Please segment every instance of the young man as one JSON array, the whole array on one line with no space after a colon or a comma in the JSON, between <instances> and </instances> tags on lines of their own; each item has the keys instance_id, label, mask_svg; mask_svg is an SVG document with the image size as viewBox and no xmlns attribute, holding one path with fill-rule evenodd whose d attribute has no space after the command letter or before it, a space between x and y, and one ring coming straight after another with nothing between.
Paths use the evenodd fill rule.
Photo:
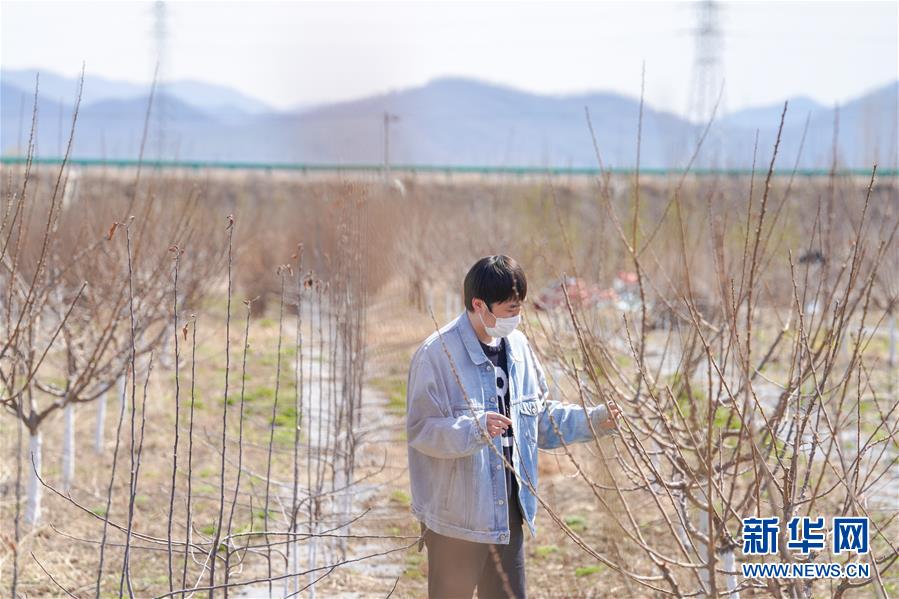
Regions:
<instances>
[{"instance_id":1,"label":"young man","mask_svg":"<svg viewBox=\"0 0 899 599\"><path fill-rule=\"evenodd\" d=\"M620 410L612 403L591 408L545 399L549 391L543 370L523 333L516 330L527 291L527 281L522 267L510 257L499 255L482 258L471 267L464 280L465 312L426 339L412 357L407 389L407 438L413 514L420 520L429 560L428 580L429 598L471 597L477 588L479 598L525 597L523 522L534 538L537 500L530 487L537 489L537 449L592 440L591 427L599 436L613 430ZM514 466L514 474L504 463Z\"/></svg>"}]
</instances>

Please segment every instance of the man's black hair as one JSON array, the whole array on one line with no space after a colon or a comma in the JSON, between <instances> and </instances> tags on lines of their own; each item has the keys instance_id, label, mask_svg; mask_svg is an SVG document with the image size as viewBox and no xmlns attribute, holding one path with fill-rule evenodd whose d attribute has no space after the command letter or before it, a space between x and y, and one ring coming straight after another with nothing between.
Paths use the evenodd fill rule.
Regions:
<instances>
[{"instance_id":1,"label":"man's black hair","mask_svg":"<svg viewBox=\"0 0 899 599\"><path fill-rule=\"evenodd\" d=\"M479 259L469 270L464 280L464 298L466 309L474 312L472 301L475 297L482 300L492 309L491 305L498 302L504 302L511 299L525 300L527 292L527 280L523 269L517 261L510 257L503 255L492 255Z\"/></svg>"}]
</instances>

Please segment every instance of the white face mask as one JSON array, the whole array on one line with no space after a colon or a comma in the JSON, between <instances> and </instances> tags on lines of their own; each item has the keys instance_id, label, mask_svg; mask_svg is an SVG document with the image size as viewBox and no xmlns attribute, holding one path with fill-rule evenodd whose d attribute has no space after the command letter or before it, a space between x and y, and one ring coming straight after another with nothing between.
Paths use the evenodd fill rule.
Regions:
<instances>
[{"instance_id":1,"label":"white face mask","mask_svg":"<svg viewBox=\"0 0 899 599\"><path fill-rule=\"evenodd\" d=\"M485 332L492 337L497 338L502 337L506 337L514 331L520 322L521 317L520 314L512 317L496 317L496 325L492 327L486 326L479 312L479 317L485 328Z\"/></svg>"}]
</instances>

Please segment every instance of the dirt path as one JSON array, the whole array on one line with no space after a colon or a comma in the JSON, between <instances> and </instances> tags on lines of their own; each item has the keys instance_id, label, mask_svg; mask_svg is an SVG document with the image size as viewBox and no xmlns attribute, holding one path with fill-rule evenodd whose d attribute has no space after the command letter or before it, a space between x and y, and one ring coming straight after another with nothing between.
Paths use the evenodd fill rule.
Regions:
<instances>
[{"instance_id":1,"label":"dirt path","mask_svg":"<svg viewBox=\"0 0 899 599\"><path fill-rule=\"evenodd\" d=\"M314 586L301 591L298 596L323 596L344 599L387 596L393 591L395 596L417 596L421 590L422 575L418 567L424 554L401 548L414 543L418 528L408 510L408 483L404 417L406 370L412 351L427 334L421 318L411 327L397 321L392 328L387 319L395 310L389 291L370 310L369 345L366 355L366 373L361 402L361 427L357 429L356 480L347 493L335 492L323 504L323 517L313 523L312 530L327 530L334 535L353 535L343 541L338 537L299 541L292 552L291 565L285 572L283 557L278 559L277 573L315 571L300 577L273 583L271 597L285 597L315 582ZM328 432L335 422L333 400L340 384L341 371L335 366L332 370L327 346L322 357L318 346L304 348L303 356L306 363L320 363L323 371L332 374L306 389L303 419L307 423L312 454L331 454ZM232 594L237 597L270 597L268 582L242 587ZM293 490L289 483L272 487L276 504L291 505ZM301 510L298 529L301 534L310 530L308 517ZM345 562L329 574L327 566ZM300 490L300 497L308 496L308 486ZM329 480L324 489L332 489ZM305 481L305 466L301 479Z\"/></svg>"}]
</instances>

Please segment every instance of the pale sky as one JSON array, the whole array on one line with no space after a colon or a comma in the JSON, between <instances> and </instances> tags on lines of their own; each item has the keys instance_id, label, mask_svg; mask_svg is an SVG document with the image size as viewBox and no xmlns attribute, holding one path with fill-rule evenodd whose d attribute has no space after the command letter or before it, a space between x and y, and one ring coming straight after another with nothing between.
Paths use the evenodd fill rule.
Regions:
<instances>
[{"instance_id":1,"label":"pale sky","mask_svg":"<svg viewBox=\"0 0 899 599\"><path fill-rule=\"evenodd\" d=\"M439 76L467 76L543 93L612 91L639 96L641 64L646 63L646 99L649 104L679 113L686 111L694 57L695 4L678 2L348 2L166 2L167 38L165 70L167 79L194 79L229 85L279 108L351 98L419 85ZM896 2L743 2L722 2L721 17L727 110L777 102L803 94L827 105L842 102L897 79L899 20ZM76 76L84 60L89 74L130 81L150 81L155 57L153 2L0 1L0 62L3 68L38 68Z\"/></svg>"}]
</instances>

